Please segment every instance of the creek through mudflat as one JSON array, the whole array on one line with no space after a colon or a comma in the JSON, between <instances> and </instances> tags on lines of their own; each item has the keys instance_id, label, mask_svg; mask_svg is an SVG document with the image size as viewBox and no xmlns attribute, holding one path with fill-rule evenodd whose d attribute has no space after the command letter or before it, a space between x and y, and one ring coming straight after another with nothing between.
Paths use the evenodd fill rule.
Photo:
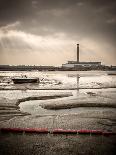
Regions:
<instances>
[{"instance_id":1,"label":"creek through mudflat","mask_svg":"<svg viewBox=\"0 0 116 155\"><path fill-rule=\"evenodd\" d=\"M109 104L109 101L116 101L116 76L108 75L107 76L107 72L98 72L94 71L90 72L37 72L0 72L0 76L2 76L0 86L0 100L1 98L0 106L16 106L14 100L23 99L27 97L37 96L56 95L59 93L63 93L72 92L73 96L61 98L45 100L28 101L24 102L20 102L19 106L21 111L27 111L32 115L21 116L17 116L13 114L11 118L9 118L9 113L7 117L6 110L5 111L5 116L2 109L0 116L3 115L0 124L1 127L12 128L39 128L58 129L73 129L78 130L82 129L97 130L116 132L116 112L115 108L108 108L104 107L100 108L96 107L83 107L66 109L54 110L50 110L42 108L41 106L48 102L54 105L57 101L60 104L65 101L65 103L76 98L85 99L87 104L88 99L92 100L92 98L95 102L105 102ZM32 134L1 134L0 151L4 154L38 154L39 151L43 154L57 154L59 151L59 154L93 154L97 155L98 154L111 155L116 154L115 144L116 144L115 136L110 137L89 135L88 136L78 135L55 135L50 134L46 135ZM43 79L40 84L33 85L33 84L16 85L9 81L13 77L22 75L23 74L29 77L39 77ZM6 100L8 99L8 102L2 102ZM44 116L49 115L51 116Z\"/></svg>"},{"instance_id":2,"label":"creek through mudflat","mask_svg":"<svg viewBox=\"0 0 116 155\"><path fill-rule=\"evenodd\" d=\"M65 93L69 92L73 94L73 96L66 97L62 98L43 100L33 100L22 102L19 105L21 111L30 113L32 115L45 115L49 114L53 115L58 114L77 113L84 110L95 110L99 111L100 109L101 111L105 108L91 107L93 108L88 107L84 108L84 107L65 109L55 110L51 110L45 109L40 106L41 103L41 105L46 102L51 102L51 101L55 103L57 101L62 102L63 100L68 101L75 98L78 98L78 96L83 96L88 99L89 97L91 100L91 96L94 98L101 97L103 101L107 99L108 98L110 98L116 101L116 76L112 75L108 75L109 72L103 71L76 71L68 72L70 71L64 72L43 72L33 71L31 72L26 71L22 72L0 72L1 80L0 86L1 90L0 93L0 97L5 97L11 99L16 99L23 98L34 95L38 96L43 95L43 96L47 94L48 96L52 93L56 94L60 92L61 93ZM12 77L23 76L21 75L25 75L28 77L39 77L40 79L40 83L38 84L27 84L17 85L13 84L10 80Z\"/></svg>"},{"instance_id":3,"label":"creek through mudflat","mask_svg":"<svg viewBox=\"0 0 116 155\"><path fill-rule=\"evenodd\" d=\"M46 85L51 85L51 89L57 87L55 88L59 88L59 90L43 90L43 92L49 93L53 91L57 93L58 92L71 92L73 96L66 97L62 98L53 99L45 100L39 100L22 102L19 106L21 111L30 113L32 115L56 115L71 114L80 113L84 111L86 112L90 111L103 112L105 109L106 111L110 108L103 109L105 108L97 107L82 107L56 110L51 110L42 108L41 106L43 103L52 101L52 102L54 105L57 100L57 102L61 102L65 100L65 102L75 98L78 100L78 96L83 96L91 99L91 95L87 95L88 92L96 97L98 96L99 98L101 95L102 100L105 100L107 98L112 98L115 100L116 100L115 95L116 91L115 84L116 80L116 76L108 76L107 72L97 71L99 72L94 71L90 72L57 72L56 74L52 72L47 74L48 73L44 73L49 80L46 80L47 82L44 81ZM62 90L62 88L66 88L68 90ZM74 90L70 90L70 88L74 88ZM60 82L60 85L57 85L58 82ZM114 110L113 107L112 110ZM40 92L42 91L41 89Z\"/></svg>"},{"instance_id":4,"label":"creek through mudflat","mask_svg":"<svg viewBox=\"0 0 116 155\"><path fill-rule=\"evenodd\" d=\"M51 110L42 108L39 104L43 102L46 102L44 101L40 101L34 100L36 101L28 101L20 103L20 109L22 112L26 112L32 115L39 115L37 116L41 115L40 116L44 115L42 116L49 115L61 115L74 114L78 114L84 112L86 113L89 112L103 113L105 110L105 112L109 111L111 112L115 112L115 109L113 108L104 108L106 109L99 107L87 107L71 108L67 109Z\"/></svg>"}]
</instances>

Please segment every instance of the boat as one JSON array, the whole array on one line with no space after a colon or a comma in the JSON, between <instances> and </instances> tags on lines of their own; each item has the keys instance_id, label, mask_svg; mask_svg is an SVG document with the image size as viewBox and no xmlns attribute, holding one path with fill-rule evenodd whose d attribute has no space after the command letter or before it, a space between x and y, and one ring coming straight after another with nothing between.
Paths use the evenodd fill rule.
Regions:
<instances>
[{"instance_id":1,"label":"boat","mask_svg":"<svg viewBox=\"0 0 116 155\"><path fill-rule=\"evenodd\" d=\"M109 72L108 75L111 75L116 76L116 72Z\"/></svg>"},{"instance_id":2,"label":"boat","mask_svg":"<svg viewBox=\"0 0 116 155\"><path fill-rule=\"evenodd\" d=\"M39 83L39 78L32 78L23 77L19 78L12 78L13 83L16 84L30 83Z\"/></svg>"}]
</instances>

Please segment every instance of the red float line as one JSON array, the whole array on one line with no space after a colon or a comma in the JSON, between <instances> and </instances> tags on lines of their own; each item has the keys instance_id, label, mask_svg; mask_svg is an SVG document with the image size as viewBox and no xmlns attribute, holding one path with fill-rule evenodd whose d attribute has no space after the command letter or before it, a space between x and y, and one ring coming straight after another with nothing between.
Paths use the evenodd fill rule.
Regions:
<instances>
[{"instance_id":1,"label":"red float line","mask_svg":"<svg viewBox=\"0 0 116 155\"><path fill-rule=\"evenodd\" d=\"M0 128L1 132L5 132L5 133L9 132L16 133L24 133L22 132L29 133L49 133L48 129L44 128L1 128L1 130Z\"/></svg>"},{"instance_id":2,"label":"red float line","mask_svg":"<svg viewBox=\"0 0 116 155\"><path fill-rule=\"evenodd\" d=\"M104 137L105 136L116 135L116 132L103 132Z\"/></svg>"},{"instance_id":3,"label":"red float line","mask_svg":"<svg viewBox=\"0 0 116 155\"><path fill-rule=\"evenodd\" d=\"M116 132L111 132L99 130L75 130L67 129L69 130L59 129L54 129L51 131L46 128L1 128L0 131L4 133L10 133L8 132L15 133L30 133L45 134L49 134L47 133L54 134L85 134L94 135L92 134L97 135L103 135L105 136L116 135Z\"/></svg>"},{"instance_id":4,"label":"red float line","mask_svg":"<svg viewBox=\"0 0 116 155\"><path fill-rule=\"evenodd\" d=\"M99 130L78 130L78 132L77 130L78 134L91 134L102 135L103 133L103 131Z\"/></svg>"},{"instance_id":5,"label":"red float line","mask_svg":"<svg viewBox=\"0 0 116 155\"><path fill-rule=\"evenodd\" d=\"M59 129L55 129L51 132L54 134L77 134L77 130L69 130Z\"/></svg>"}]
</instances>

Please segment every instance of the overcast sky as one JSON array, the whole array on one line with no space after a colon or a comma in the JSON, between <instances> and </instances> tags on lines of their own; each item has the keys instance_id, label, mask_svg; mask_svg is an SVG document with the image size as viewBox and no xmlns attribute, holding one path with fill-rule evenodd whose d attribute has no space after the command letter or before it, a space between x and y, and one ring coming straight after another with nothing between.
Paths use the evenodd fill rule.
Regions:
<instances>
[{"instance_id":1,"label":"overcast sky","mask_svg":"<svg viewBox=\"0 0 116 155\"><path fill-rule=\"evenodd\" d=\"M76 60L76 44L79 43L80 45L80 61L100 61L104 64L109 65L116 65L116 0L0 0L0 64L12 64L18 65L18 64L41 65L60 65L67 62L69 60Z\"/></svg>"}]
</instances>

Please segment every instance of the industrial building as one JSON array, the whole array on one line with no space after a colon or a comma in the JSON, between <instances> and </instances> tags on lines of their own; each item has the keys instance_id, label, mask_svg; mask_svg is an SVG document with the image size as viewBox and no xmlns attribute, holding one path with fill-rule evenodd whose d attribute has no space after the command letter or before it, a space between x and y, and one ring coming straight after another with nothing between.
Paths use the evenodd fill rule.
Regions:
<instances>
[{"instance_id":1,"label":"industrial building","mask_svg":"<svg viewBox=\"0 0 116 155\"><path fill-rule=\"evenodd\" d=\"M66 69L71 68L76 68L78 69L81 68L79 69L84 68L100 68L101 66L101 62L80 62L79 59L79 44L77 44L77 61L68 61L68 63L64 64L62 64L63 69L64 68L68 68Z\"/></svg>"},{"instance_id":2,"label":"industrial building","mask_svg":"<svg viewBox=\"0 0 116 155\"><path fill-rule=\"evenodd\" d=\"M29 71L33 70L44 71L74 71L81 70L79 71L83 70L81 71L94 70L116 70L116 66L106 66L101 64L101 62L81 62L79 59L79 44L77 44L77 54L76 61L69 61L65 64L61 64L63 65L59 67L51 66L34 66L36 65L31 66L27 65L28 66L24 65L19 65L15 66L11 65L0 65L0 71L23 71L27 70Z\"/></svg>"}]
</instances>

